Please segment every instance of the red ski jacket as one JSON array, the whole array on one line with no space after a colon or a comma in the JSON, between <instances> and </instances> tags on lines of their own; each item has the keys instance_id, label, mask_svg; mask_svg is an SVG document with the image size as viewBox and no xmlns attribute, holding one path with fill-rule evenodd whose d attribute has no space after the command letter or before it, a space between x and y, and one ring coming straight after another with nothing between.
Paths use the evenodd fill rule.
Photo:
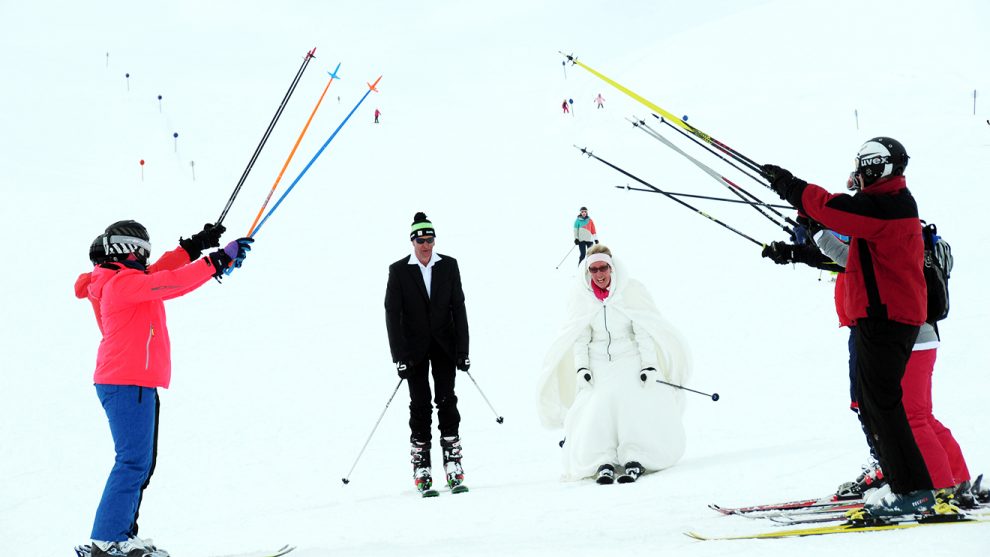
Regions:
<instances>
[{"instance_id":1,"label":"red ski jacket","mask_svg":"<svg viewBox=\"0 0 990 557\"><path fill-rule=\"evenodd\" d=\"M128 385L147 387L169 387L171 373L170 346L163 301L183 295L207 282L214 275L214 268L207 257L191 262L185 250L181 248L164 254L144 272L131 268L110 264L95 267L93 271L79 276L75 285L76 297L90 299L103 336L98 351L96 368L93 380L95 384Z\"/></svg>"},{"instance_id":2,"label":"red ski jacket","mask_svg":"<svg viewBox=\"0 0 990 557\"><path fill-rule=\"evenodd\" d=\"M927 314L927 292L923 269L924 248L917 205L902 175L879 181L854 195L830 193L817 185L798 183L787 192L787 200L801 211L831 230L851 237L849 254L845 272L843 302L845 316L854 322L863 317L874 317L911 325L923 325Z\"/></svg>"}]
</instances>

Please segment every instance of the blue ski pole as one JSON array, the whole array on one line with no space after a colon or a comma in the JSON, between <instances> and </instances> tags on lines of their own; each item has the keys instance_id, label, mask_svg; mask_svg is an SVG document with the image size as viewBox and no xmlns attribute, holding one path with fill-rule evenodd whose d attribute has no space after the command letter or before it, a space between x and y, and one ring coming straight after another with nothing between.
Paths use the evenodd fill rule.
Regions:
<instances>
[{"instance_id":1,"label":"blue ski pole","mask_svg":"<svg viewBox=\"0 0 990 557\"><path fill-rule=\"evenodd\" d=\"M368 84L369 88L358 102L338 126L290 185L264 217L257 226L253 232L252 237L256 236L266 222L313 164L320 156L342 128L365 100L372 91L377 92L376 86L382 77L381 76L372 84Z\"/></svg>"}]
</instances>

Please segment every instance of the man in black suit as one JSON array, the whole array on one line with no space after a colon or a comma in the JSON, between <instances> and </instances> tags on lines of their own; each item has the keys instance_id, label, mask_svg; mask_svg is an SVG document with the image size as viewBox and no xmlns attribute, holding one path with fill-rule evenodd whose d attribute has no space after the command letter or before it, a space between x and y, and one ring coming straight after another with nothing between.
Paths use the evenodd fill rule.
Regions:
<instances>
[{"instance_id":1,"label":"man in black suit","mask_svg":"<svg viewBox=\"0 0 990 557\"><path fill-rule=\"evenodd\" d=\"M458 431L460 419L455 391L455 368L466 372L470 368L468 323L459 269L455 258L433 252L436 234L432 224L421 211L414 216L410 237L414 253L390 265L385 299L386 323L391 353L400 378L407 380L411 399L410 406L411 451L415 483L421 491L429 489L432 483L430 454L432 410L429 376L431 367L435 391L433 398L438 410L438 420L448 485L454 487L463 481L463 470L461 466L461 445Z\"/></svg>"}]
</instances>

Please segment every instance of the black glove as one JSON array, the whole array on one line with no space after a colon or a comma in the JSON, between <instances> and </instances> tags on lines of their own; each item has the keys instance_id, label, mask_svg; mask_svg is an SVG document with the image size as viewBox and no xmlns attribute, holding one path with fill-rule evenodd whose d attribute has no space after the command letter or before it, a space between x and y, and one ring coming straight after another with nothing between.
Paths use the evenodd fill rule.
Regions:
<instances>
[{"instance_id":1,"label":"black glove","mask_svg":"<svg viewBox=\"0 0 990 557\"><path fill-rule=\"evenodd\" d=\"M761 167L764 175L770 183L770 187L779 195L782 200L788 200L788 195L792 188L802 185L807 185L804 181L794 177L791 172L778 166L768 164Z\"/></svg>"},{"instance_id":2,"label":"black glove","mask_svg":"<svg viewBox=\"0 0 990 557\"><path fill-rule=\"evenodd\" d=\"M574 240L574 244L577 245L581 244L580 243L580 240L576 238Z\"/></svg>"},{"instance_id":3,"label":"black glove","mask_svg":"<svg viewBox=\"0 0 990 557\"><path fill-rule=\"evenodd\" d=\"M412 362L407 361L403 360L398 360L400 361L395 362L398 375L401 379L408 379L412 373L414 367Z\"/></svg>"},{"instance_id":4,"label":"black glove","mask_svg":"<svg viewBox=\"0 0 990 557\"><path fill-rule=\"evenodd\" d=\"M470 365L471 365L469 357L466 355L460 356L457 360L456 367L458 370L466 372L469 371Z\"/></svg>"},{"instance_id":5,"label":"black glove","mask_svg":"<svg viewBox=\"0 0 990 557\"><path fill-rule=\"evenodd\" d=\"M226 229L222 224L218 225L207 223L200 232L197 232L188 239L180 238L179 243L182 248L189 254L190 260L198 259L201 255L203 250L213 247L219 247L220 236L224 233Z\"/></svg>"},{"instance_id":6,"label":"black glove","mask_svg":"<svg viewBox=\"0 0 990 557\"><path fill-rule=\"evenodd\" d=\"M597 244L595 245L599 244L599 242L596 238L596 240L594 240L594 244Z\"/></svg>"},{"instance_id":7,"label":"black glove","mask_svg":"<svg viewBox=\"0 0 990 557\"><path fill-rule=\"evenodd\" d=\"M225 270L230 264L233 259L223 250L217 250L212 252L207 256L215 271L212 277L219 279L221 278Z\"/></svg>"},{"instance_id":8,"label":"black glove","mask_svg":"<svg viewBox=\"0 0 990 557\"><path fill-rule=\"evenodd\" d=\"M778 241L764 247L761 255L765 258L769 258L774 262L781 265L794 262L794 246L785 242Z\"/></svg>"},{"instance_id":9,"label":"black glove","mask_svg":"<svg viewBox=\"0 0 990 557\"><path fill-rule=\"evenodd\" d=\"M659 376L658 370L654 367L648 367L641 370L640 377L641 382L643 387L645 387L656 381Z\"/></svg>"}]
</instances>

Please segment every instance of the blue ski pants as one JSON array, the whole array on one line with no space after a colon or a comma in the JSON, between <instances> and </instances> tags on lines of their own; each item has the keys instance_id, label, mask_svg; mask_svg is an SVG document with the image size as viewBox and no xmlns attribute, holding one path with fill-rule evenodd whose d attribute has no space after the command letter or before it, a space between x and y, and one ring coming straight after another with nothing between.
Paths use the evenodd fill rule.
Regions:
<instances>
[{"instance_id":1,"label":"blue ski pants","mask_svg":"<svg viewBox=\"0 0 990 557\"><path fill-rule=\"evenodd\" d=\"M149 482L155 466L157 447L158 421L160 402L156 388L96 384L96 392L107 416L115 448L115 462L109 476L95 517L91 539L105 541L123 541L138 534L137 520L143 492Z\"/></svg>"}]
</instances>

